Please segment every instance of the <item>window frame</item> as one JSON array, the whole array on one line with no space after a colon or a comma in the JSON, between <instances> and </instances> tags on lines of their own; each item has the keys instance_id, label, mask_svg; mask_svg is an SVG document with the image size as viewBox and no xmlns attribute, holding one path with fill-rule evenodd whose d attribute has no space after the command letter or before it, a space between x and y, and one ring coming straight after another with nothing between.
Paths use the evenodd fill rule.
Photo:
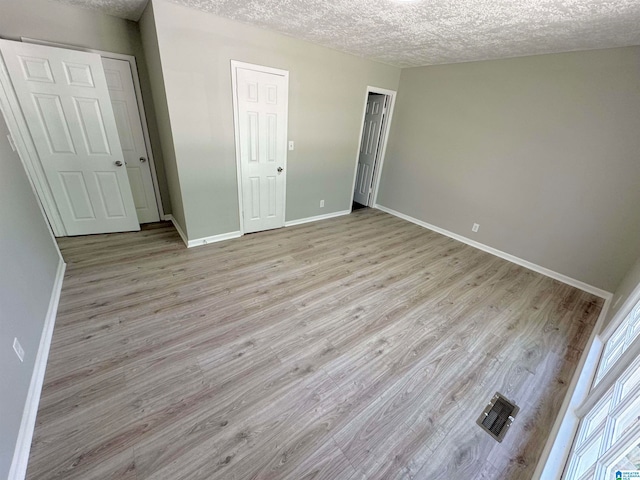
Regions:
<instances>
[{"instance_id":1,"label":"window frame","mask_svg":"<svg viewBox=\"0 0 640 480\"><path fill-rule=\"evenodd\" d=\"M609 471L615 461L625 455L625 451L640 443L640 422L631 422L620 436L616 436L619 426L619 421L632 411L640 410L640 377L635 379L637 383L624 393L624 385L640 368L640 355L627 365L623 373L616 378L612 387L581 418L580 425L562 477L573 480L580 480L584 477L593 478L605 478L605 472ZM585 470L581 476L575 476L575 472L578 467L581 454L589 450L589 448L599 436L601 442L596 461ZM591 415L601 408L604 404L608 404L605 416L592 428L590 424L586 423ZM585 473L593 471L590 476Z\"/></svg>"},{"instance_id":2,"label":"window frame","mask_svg":"<svg viewBox=\"0 0 640 480\"><path fill-rule=\"evenodd\" d=\"M532 480L564 478L568 470L573 447L578 434L581 421L585 416L611 388L626 370L640 355L640 336L636 337L619 359L596 384L596 375L606 343L625 320L640 301L640 282L627 297L622 305L607 325L604 324L614 295L607 295L602 310L581 357L560 410L536 468ZM640 433L640 426L635 426L623 436L629 443L626 447L633 448L633 436ZM620 457L620 451L606 451L599 461L609 463ZM593 468L588 468L583 476L590 472ZM607 466L602 472L606 472Z\"/></svg>"}]
</instances>

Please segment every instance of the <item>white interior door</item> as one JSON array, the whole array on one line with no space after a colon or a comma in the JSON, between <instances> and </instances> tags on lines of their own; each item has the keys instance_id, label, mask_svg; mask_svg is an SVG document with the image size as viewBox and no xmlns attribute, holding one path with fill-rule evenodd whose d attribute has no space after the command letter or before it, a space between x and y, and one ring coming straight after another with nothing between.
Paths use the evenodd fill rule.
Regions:
<instances>
[{"instance_id":1,"label":"white interior door","mask_svg":"<svg viewBox=\"0 0 640 480\"><path fill-rule=\"evenodd\" d=\"M357 169L354 196L354 201L364 205L368 205L371 190L374 171L382 124L386 96L381 94L376 94L370 93L368 97Z\"/></svg>"},{"instance_id":2,"label":"white interior door","mask_svg":"<svg viewBox=\"0 0 640 480\"><path fill-rule=\"evenodd\" d=\"M285 218L285 204L288 89L288 75L255 70L250 67L240 67L234 61L236 125L237 129L242 196L242 213L243 229L245 233L283 227Z\"/></svg>"},{"instance_id":3,"label":"white interior door","mask_svg":"<svg viewBox=\"0 0 640 480\"><path fill-rule=\"evenodd\" d=\"M120 142L123 153L131 189L139 223L159 222L159 214L156 201L152 176L142 128L142 122L138 107L130 65L129 61L102 57L102 60Z\"/></svg>"},{"instance_id":4,"label":"white interior door","mask_svg":"<svg viewBox=\"0 0 640 480\"><path fill-rule=\"evenodd\" d=\"M100 56L95 54L9 41L0 40L0 49L49 186L67 234L74 235L139 230L139 226Z\"/></svg>"}]
</instances>

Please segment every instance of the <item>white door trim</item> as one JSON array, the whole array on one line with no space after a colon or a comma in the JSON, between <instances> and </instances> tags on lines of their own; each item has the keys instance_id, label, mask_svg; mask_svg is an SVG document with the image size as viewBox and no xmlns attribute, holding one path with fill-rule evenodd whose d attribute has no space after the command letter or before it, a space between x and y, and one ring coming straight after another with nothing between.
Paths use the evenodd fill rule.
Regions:
<instances>
[{"instance_id":1,"label":"white door trim","mask_svg":"<svg viewBox=\"0 0 640 480\"><path fill-rule=\"evenodd\" d=\"M284 76L287 84L287 95L285 101L285 123L287 130L287 139L288 137L288 97L289 71L275 68L243 62L235 60L230 60L233 104L234 130L237 172L238 204L239 227L240 235L244 235L243 202L241 155L239 121L237 112L239 108L238 103L238 98L236 72L237 68L241 68L253 70L264 73ZM286 222L286 182L285 180L284 197L283 214ZM284 168L287 169L287 156L288 148L284 148Z\"/></svg>"},{"instance_id":2,"label":"white door trim","mask_svg":"<svg viewBox=\"0 0 640 480\"><path fill-rule=\"evenodd\" d=\"M167 216L164 211L160 194L160 190L156 172L156 168L149 134L146 113L144 108L138 71L136 60L134 56L87 48L79 46L53 42L25 37L21 37L22 43L27 43L73 50L99 54L102 57L125 61L129 62L139 111L141 119L144 140L148 156L156 201L159 214L162 220L167 220Z\"/></svg>"},{"instance_id":3,"label":"white door trim","mask_svg":"<svg viewBox=\"0 0 640 480\"><path fill-rule=\"evenodd\" d=\"M360 143L362 138L368 98L370 93L381 94L388 96L389 102L387 109L387 117L384 121L382 134L382 141L378 155L374 167L373 190L369 198L368 206L372 207L377 204L377 199L383 165L385 157L390 129L396 98L397 92L379 87L367 86L364 99L364 104L360 132L358 139L358 149L356 155L353 180L351 191L351 200L349 208L352 209L354 196L360 150Z\"/></svg>"}]
</instances>

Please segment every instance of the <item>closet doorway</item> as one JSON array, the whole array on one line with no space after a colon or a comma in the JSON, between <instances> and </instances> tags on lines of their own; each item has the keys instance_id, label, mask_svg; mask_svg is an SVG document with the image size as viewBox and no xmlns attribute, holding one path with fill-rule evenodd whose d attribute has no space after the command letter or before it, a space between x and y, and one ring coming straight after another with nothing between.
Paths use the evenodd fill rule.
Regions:
<instances>
[{"instance_id":1,"label":"closet doorway","mask_svg":"<svg viewBox=\"0 0 640 480\"><path fill-rule=\"evenodd\" d=\"M376 200L382 166L395 99L396 92L374 87L367 87L366 97L360 137L360 144L356 166L352 196L352 210L367 207L373 207Z\"/></svg>"}]
</instances>

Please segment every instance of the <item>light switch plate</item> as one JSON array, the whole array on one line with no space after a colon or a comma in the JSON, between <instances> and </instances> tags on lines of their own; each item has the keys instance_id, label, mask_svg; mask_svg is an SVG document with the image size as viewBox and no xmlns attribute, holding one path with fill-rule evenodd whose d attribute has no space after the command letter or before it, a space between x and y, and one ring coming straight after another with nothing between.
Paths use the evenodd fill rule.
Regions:
<instances>
[{"instance_id":1,"label":"light switch plate","mask_svg":"<svg viewBox=\"0 0 640 480\"><path fill-rule=\"evenodd\" d=\"M289 151L293 151L294 149L294 141L289 141L288 144L288 149Z\"/></svg>"},{"instance_id":2,"label":"light switch plate","mask_svg":"<svg viewBox=\"0 0 640 480\"><path fill-rule=\"evenodd\" d=\"M17 150L16 146L12 137L9 133L7 136L10 145L13 151L16 152Z\"/></svg>"}]
</instances>

